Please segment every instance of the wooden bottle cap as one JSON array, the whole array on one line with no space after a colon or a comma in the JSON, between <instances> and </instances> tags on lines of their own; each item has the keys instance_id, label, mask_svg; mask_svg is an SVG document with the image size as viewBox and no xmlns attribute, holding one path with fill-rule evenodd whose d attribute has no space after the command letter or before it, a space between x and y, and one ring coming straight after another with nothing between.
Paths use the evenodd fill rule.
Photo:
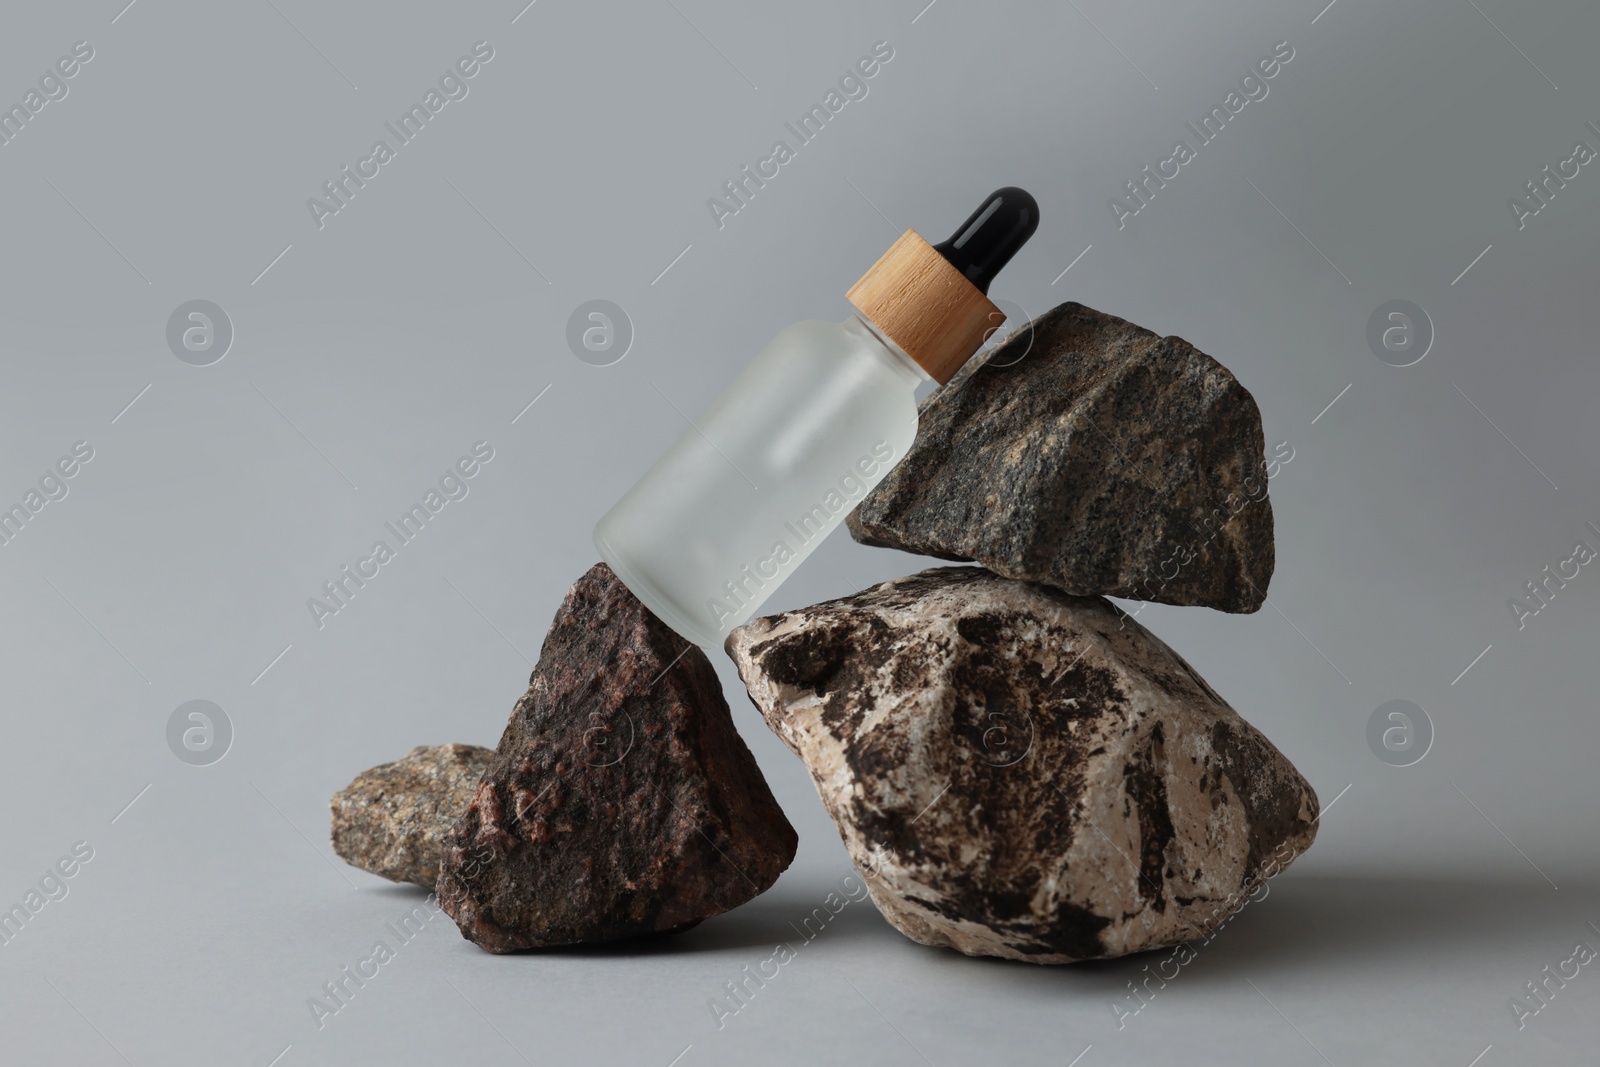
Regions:
<instances>
[{"instance_id":1,"label":"wooden bottle cap","mask_svg":"<svg viewBox=\"0 0 1600 1067\"><path fill-rule=\"evenodd\" d=\"M895 343L941 385L946 384L982 344L989 332L1001 326L1006 315L917 232L908 229L850 289L846 297L870 322Z\"/></svg>"}]
</instances>

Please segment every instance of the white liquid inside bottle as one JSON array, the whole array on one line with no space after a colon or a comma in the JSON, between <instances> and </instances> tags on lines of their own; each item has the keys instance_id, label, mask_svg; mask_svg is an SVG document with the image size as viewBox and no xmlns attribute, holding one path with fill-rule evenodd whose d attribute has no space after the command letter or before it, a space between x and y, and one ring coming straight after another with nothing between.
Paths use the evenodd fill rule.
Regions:
<instances>
[{"instance_id":1,"label":"white liquid inside bottle","mask_svg":"<svg viewBox=\"0 0 1600 1067\"><path fill-rule=\"evenodd\" d=\"M649 609L685 637L703 646L720 645L730 630L750 618L764 601L906 454L917 432L916 389L930 377L921 367L857 316L841 324L806 320L781 332L595 527L594 542L602 557Z\"/></svg>"}]
</instances>

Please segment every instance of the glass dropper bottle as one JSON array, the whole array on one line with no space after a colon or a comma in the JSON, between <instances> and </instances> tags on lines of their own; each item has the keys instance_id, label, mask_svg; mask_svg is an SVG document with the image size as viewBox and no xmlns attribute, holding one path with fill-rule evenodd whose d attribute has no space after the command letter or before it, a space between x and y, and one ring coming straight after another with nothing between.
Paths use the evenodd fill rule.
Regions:
<instances>
[{"instance_id":1,"label":"glass dropper bottle","mask_svg":"<svg viewBox=\"0 0 1600 1067\"><path fill-rule=\"evenodd\" d=\"M928 379L944 385L1005 319L986 295L990 282L1038 227L1038 207L1031 194L1008 186L991 194L949 239L935 246L908 229L846 294L857 312L840 324L806 320L781 332L597 524L593 540L602 557L637 597L674 630L700 646L720 645L731 629L745 621L906 454L917 433L916 389Z\"/></svg>"}]
</instances>

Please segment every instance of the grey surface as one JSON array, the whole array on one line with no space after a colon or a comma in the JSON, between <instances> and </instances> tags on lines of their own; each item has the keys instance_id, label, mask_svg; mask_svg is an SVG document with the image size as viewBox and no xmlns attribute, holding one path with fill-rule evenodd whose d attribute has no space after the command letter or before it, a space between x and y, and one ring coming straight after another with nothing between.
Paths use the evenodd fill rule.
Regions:
<instances>
[{"instance_id":1,"label":"grey surface","mask_svg":"<svg viewBox=\"0 0 1600 1067\"><path fill-rule=\"evenodd\" d=\"M0 1044L9 1063L258 1064L489 1062L983 1062L1140 1063L1580 1063L1592 1061L1600 983L1585 967L1519 1032L1507 1002L1581 940L1600 946L1593 678L1600 572L1585 569L1521 630L1506 602L1600 523L1592 320L1600 175L1591 163L1519 232L1506 201L1600 122L1599 11L1581 3L1110 4L832 3L769 9L699 0L607 6L565 3L422 5L112 3L12 7L0 42L0 100L16 99L80 38L97 54L0 154L7 254L0 263L0 499L9 504L81 439L96 455L0 554L6 617L0 900L16 901L78 840L95 855L0 953ZM849 867L803 769L763 727L719 654L735 716L802 837L798 862L769 895L670 944L602 953L489 958L437 918L319 1031L305 1002L422 897L339 865L327 845L327 798L360 770L427 742L495 742L563 589L593 562L592 521L757 349L796 318L844 318L843 291L906 225L941 236L989 189L1014 182L1036 193L1044 224L994 291L1034 315L1068 297L1193 342L1236 372L1294 458L1272 482L1279 560L1268 607L1252 617L1152 606L1139 616L1291 757L1329 803L1317 846L1119 1033L1111 1006L1149 959L1052 971L965 959L905 942L863 903L851 905L720 1032L705 1002L822 901ZM471 488L319 631L305 602L482 438L497 451ZM1297 52L1269 88L1119 232L1105 202L1280 39ZM882 38L896 55L819 137L719 231L704 203ZM304 204L480 38L496 58L321 231ZM797 606L918 569L922 561L854 545L839 531L769 605ZM1438 335L1422 362L1395 368L1367 349L1368 315L1396 298L1425 308ZM593 298L620 304L635 328L627 358L597 368L567 350L567 318ZM227 357L197 368L167 349L167 316L195 298L220 304L235 329ZM1396 768L1368 750L1367 719L1391 699L1416 702L1435 728L1425 759ZM168 750L167 718L187 700L215 701L235 732L225 759L195 767Z\"/></svg>"}]
</instances>

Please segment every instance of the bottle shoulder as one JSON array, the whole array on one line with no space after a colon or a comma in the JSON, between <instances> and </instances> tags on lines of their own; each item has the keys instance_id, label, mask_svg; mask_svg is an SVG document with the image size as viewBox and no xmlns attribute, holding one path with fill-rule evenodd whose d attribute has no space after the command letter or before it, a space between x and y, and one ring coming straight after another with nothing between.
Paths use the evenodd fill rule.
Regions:
<instances>
[{"instance_id":1,"label":"bottle shoulder","mask_svg":"<svg viewBox=\"0 0 1600 1067\"><path fill-rule=\"evenodd\" d=\"M803 355L822 362L853 364L875 377L883 376L914 392L926 375L912 360L887 344L868 326L853 318L842 323L814 319L797 322L780 332L767 347L766 352L772 354Z\"/></svg>"},{"instance_id":2,"label":"bottle shoulder","mask_svg":"<svg viewBox=\"0 0 1600 1067\"><path fill-rule=\"evenodd\" d=\"M851 343L853 339L843 324L817 319L809 319L795 322L781 331L774 337L774 341L821 343L840 345Z\"/></svg>"}]
</instances>

